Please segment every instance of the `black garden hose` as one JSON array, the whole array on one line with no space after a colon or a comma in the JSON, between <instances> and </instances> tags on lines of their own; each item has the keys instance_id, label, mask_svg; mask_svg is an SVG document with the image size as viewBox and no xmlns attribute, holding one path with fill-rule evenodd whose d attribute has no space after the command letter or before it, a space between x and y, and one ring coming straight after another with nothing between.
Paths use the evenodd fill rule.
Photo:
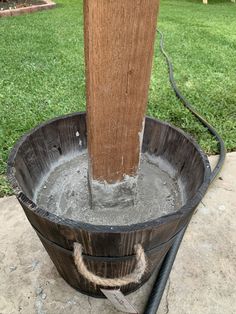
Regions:
<instances>
[{"instance_id":1,"label":"black garden hose","mask_svg":"<svg viewBox=\"0 0 236 314\"><path fill-rule=\"evenodd\" d=\"M178 88L174 79L173 66L167 54L164 49L164 39L163 35L161 31L157 30L160 35L160 48L161 52L165 58L166 62L168 66L169 78L170 83L174 92L175 92L176 96L182 103L208 130L214 137L217 140L219 149L219 157L216 165L211 173L210 180L210 184L212 183L219 173L222 168L225 159L226 151L224 143L222 139L214 127L207 122L192 106L185 98L181 93ZM174 243L169 251L166 256L163 262L160 270L155 281L150 295L145 309L144 314L156 314L168 279L180 245L188 225L188 222L186 225L178 235Z\"/></svg>"}]
</instances>

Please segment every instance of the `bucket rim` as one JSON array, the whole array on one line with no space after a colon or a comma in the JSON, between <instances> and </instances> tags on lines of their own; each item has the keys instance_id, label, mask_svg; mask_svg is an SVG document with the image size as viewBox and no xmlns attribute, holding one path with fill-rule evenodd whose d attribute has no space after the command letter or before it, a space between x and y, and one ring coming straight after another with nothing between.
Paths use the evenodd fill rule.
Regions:
<instances>
[{"instance_id":1,"label":"bucket rim","mask_svg":"<svg viewBox=\"0 0 236 314\"><path fill-rule=\"evenodd\" d=\"M18 200L38 215L45 219L49 220L50 222L69 227L73 229L83 229L89 232L119 233L135 231L159 226L164 224L168 221L186 217L190 214L192 215L195 209L205 194L210 184L211 167L207 156L200 147L194 138L179 128L167 122L147 116L145 116L145 120L156 122L169 127L180 133L184 137L192 144L199 154L203 163L204 171L204 177L202 183L193 197L177 210L172 213L164 215L160 217L143 222L127 225L97 225L62 217L50 212L47 210L40 207L24 194L20 187L14 174L15 172L14 161L20 147L27 138L41 128L61 119L77 116L86 116L86 112L75 112L68 114L59 116L48 120L38 125L24 134L14 145L10 152L7 163L7 178L10 183L14 193Z\"/></svg>"}]
</instances>

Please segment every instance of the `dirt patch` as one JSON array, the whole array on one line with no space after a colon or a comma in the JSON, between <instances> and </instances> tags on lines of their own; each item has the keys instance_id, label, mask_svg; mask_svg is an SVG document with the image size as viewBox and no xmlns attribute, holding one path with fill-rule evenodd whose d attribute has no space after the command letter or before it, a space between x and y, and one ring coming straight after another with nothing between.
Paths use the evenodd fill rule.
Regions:
<instances>
[{"instance_id":1,"label":"dirt patch","mask_svg":"<svg viewBox=\"0 0 236 314\"><path fill-rule=\"evenodd\" d=\"M16 1L1 0L0 3L0 9L3 10L9 10L21 8L28 7L34 5L39 5L46 4L46 1L40 0L14 0Z\"/></svg>"},{"instance_id":2,"label":"dirt patch","mask_svg":"<svg viewBox=\"0 0 236 314\"><path fill-rule=\"evenodd\" d=\"M47 9L52 9L55 5L55 3L49 0L30 0L6 1L0 0L0 17L4 17L22 15L20 14L30 13Z\"/></svg>"}]
</instances>

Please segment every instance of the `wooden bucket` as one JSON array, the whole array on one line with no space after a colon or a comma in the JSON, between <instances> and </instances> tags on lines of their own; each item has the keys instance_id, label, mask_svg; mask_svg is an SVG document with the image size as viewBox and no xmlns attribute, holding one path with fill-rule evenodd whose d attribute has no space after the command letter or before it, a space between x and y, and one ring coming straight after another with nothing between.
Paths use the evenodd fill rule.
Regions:
<instances>
[{"instance_id":1,"label":"wooden bucket","mask_svg":"<svg viewBox=\"0 0 236 314\"><path fill-rule=\"evenodd\" d=\"M136 244L140 244L145 252L147 263L147 267L140 281L124 285L120 287L124 294L134 291L148 279L155 269L159 268L164 258L174 241L176 236L189 220L206 191L209 184L210 166L207 158L193 140L182 131L166 123L147 117L146 120L142 150L161 157L169 162L177 170L177 175L184 183L187 200L184 206L174 213L143 223L126 226L109 226L93 225L59 217L39 207L32 201L34 192L43 175L49 171L51 166L63 155L85 149L87 145L86 130L86 113L76 113L51 120L35 128L20 139L11 152L8 163L8 177L16 195L29 221L35 230L61 276L73 287L83 293L97 297L102 297L100 286L85 278L78 270L74 262L73 253L74 242L79 243L83 246L83 260L88 270L92 273L101 277L112 278L119 278L131 273L135 268L137 263L134 248ZM76 136L79 132L80 142Z\"/></svg>"}]
</instances>

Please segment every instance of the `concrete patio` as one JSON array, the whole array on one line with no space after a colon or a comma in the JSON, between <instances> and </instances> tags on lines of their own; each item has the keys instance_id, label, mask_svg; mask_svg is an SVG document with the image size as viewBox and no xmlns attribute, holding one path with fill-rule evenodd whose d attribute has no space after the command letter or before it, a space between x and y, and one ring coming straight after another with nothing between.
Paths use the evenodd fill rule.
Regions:
<instances>
[{"instance_id":1,"label":"concrete patio","mask_svg":"<svg viewBox=\"0 0 236 314\"><path fill-rule=\"evenodd\" d=\"M236 236L236 221L235 217L236 199L236 153L228 153L224 168L220 176L209 189L192 220L185 236L169 279L158 313L164 314L232 314L236 313L236 248L235 244ZM0 198L0 314L13 314L17 313L30 314L48 314L77 313L82 314L91 313L116 314L118 313L107 300L96 299L90 298L77 292L67 285L57 272L40 242L24 215L23 211L18 204L15 197ZM149 294L154 277L138 291L127 297L141 314ZM215 163L216 157L211 157L211 161Z\"/></svg>"}]
</instances>

